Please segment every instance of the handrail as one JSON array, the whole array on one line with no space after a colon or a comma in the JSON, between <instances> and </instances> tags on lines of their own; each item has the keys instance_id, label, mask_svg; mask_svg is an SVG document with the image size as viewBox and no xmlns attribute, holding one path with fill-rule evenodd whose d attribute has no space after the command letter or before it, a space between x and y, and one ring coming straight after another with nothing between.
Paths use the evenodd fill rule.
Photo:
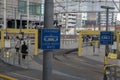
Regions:
<instances>
[{"instance_id":1,"label":"handrail","mask_svg":"<svg viewBox=\"0 0 120 80\"><path fill-rule=\"evenodd\" d=\"M116 67L119 65L115 64L108 64L107 66L106 64L104 68L111 67L117 66Z\"/></svg>"},{"instance_id":2,"label":"handrail","mask_svg":"<svg viewBox=\"0 0 120 80\"><path fill-rule=\"evenodd\" d=\"M120 71L120 70L117 64L107 64L109 65L105 65L104 68L105 72L107 68L112 67L116 67L116 70L117 72Z\"/></svg>"},{"instance_id":3,"label":"handrail","mask_svg":"<svg viewBox=\"0 0 120 80\"><path fill-rule=\"evenodd\" d=\"M32 62L34 58L34 56L33 55L28 53L29 54L20 53L16 53L19 54L22 56L22 55L26 55L26 57L30 57L31 59L27 61ZM18 57L15 58L18 59Z\"/></svg>"},{"instance_id":4,"label":"handrail","mask_svg":"<svg viewBox=\"0 0 120 80\"><path fill-rule=\"evenodd\" d=\"M8 56L10 57L6 57L4 53L7 52L7 51L8 50L3 48L2 50L2 54L0 54L0 56L2 59L3 60L8 63L15 65L18 65L22 67L27 67L25 66L29 67L29 65L34 59L34 55L33 55L29 53L28 54L22 53L20 51L16 53L9 53ZM22 60L22 55L26 55L25 61L23 58ZM24 62L23 63L23 61L24 61ZM22 65L21 66L21 64L22 64Z\"/></svg>"},{"instance_id":5,"label":"handrail","mask_svg":"<svg viewBox=\"0 0 120 80\"><path fill-rule=\"evenodd\" d=\"M19 80L17 79L6 75L0 74L0 78L6 80Z\"/></svg>"}]
</instances>

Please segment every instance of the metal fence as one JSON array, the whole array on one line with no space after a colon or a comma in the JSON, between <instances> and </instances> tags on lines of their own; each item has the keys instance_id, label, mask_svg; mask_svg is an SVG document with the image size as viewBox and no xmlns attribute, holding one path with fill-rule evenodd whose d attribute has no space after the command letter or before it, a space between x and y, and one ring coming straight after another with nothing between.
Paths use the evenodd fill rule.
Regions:
<instances>
[{"instance_id":1,"label":"metal fence","mask_svg":"<svg viewBox=\"0 0 120 80\"><path fill-rule=\"evenodd\" d=\"M21 52L16 53L14 49L6 48L2 48L1 50L0 59L7 63L12 65L21 67L25 68L29 68L31 63L33 60L33 55L29 54L25 56L27 57L24 59L21 57L26 54L22 54Z\"/></svg>"}]
</instances>

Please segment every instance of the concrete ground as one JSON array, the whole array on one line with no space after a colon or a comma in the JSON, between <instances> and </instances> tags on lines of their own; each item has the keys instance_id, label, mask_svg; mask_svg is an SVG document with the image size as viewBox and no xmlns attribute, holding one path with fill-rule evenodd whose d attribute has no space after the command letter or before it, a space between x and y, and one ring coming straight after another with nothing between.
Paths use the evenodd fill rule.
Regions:
<instances>
[{"instance_id":1,"label":"concrete ground","mask_svg":"<svg viewBox=\"0 0 120 80\"><path fill-rule=\"evenodd\" d=\"M51 80L103 80L103 71L104 63L103 65L104 59L104 47L101 47L99 50L96 46L95 51L94 53L93 50L92 46L84 47L83 50L83 55L84 56L80 57L77 56L78 52L74 50L78 50L75 48L78 48L78 43L76 42L72 42L70 43L61 43L61 45L62 49L53 51L51 52L55 55L54 56L52 60L53 64L53 79ZM42 50L39 50L39 55L35 56L34 56L33 60L28 63L30 64L23 64L27 61L26 60L22 61L22 65L17 64L13 66L13 65L4 63L7 61L0 61L0 66L1 64L0 71L1 73L7 75L17 78L19 80L42 80L43 62L43 55ZM111 64L114 63L118 63L118 60L114 61L110 60ZM118 73L118 80L120 80L120 77ZM73 53L72 51L73 49ZM15 67L16 66L18 67Z\"/></svg>"}]
</instances>

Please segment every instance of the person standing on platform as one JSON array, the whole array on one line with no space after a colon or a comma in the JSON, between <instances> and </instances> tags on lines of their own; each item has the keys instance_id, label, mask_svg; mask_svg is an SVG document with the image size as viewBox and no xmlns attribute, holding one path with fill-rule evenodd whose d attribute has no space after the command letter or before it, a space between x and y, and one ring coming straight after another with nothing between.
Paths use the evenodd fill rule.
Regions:
<instances>
[{"instance_id":1,"label":"person standing on platform","mask_svg":"<svg viewBox=\"0 0 120 80\"><path fill-rule=\"evenodd\" d=\"M25 42L24 40L22 47L21 45L21 49L22 57L24 60L28 54L28 50L27 52L28 47Z\"/></svg>"},{"instance_id":2,"label":"person standing on platform","mask_svg":"<svg viewBox=\"0 0 120 80\"><path fill-rule=\"evenodd\" d=\"M20 41L17 41L16 46L15 44L16 53L19 53L20 47Z\"/></svg>"}]
</instances>

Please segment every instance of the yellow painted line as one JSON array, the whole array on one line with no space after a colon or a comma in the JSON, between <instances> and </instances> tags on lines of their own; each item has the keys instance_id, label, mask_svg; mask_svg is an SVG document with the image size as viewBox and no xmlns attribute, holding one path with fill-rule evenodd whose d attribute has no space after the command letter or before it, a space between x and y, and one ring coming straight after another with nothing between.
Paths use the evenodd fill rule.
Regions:
<instances>
[{"instance_id":1,"label":"yellow painted line","mask_svg":"<svg viewBox=\"0 0 120 80\"><path fill-rule=\"evenodd\" d=\"M0 78L6 80L18 80L18 79L11 77L1 74L0 73Z\"/></svg>"},{"instance_id":2,"label":"yellow painted line","mask_svg":"<svg viewBox=\"0 0 120 80\"><path fill-rule=\"evenodd\" d=\"M15 76L23 78L28 78L25 80L41 80L36 78L35 78L22 74L11 72L8 74Z\"/></svg>"}]
</instances>

